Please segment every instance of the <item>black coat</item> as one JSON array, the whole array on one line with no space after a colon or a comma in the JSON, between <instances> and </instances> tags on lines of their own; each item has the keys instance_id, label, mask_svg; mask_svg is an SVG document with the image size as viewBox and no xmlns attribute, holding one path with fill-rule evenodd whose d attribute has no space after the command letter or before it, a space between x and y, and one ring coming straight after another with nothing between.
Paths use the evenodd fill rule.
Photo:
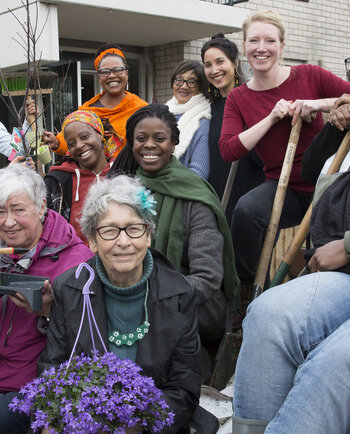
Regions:
<instances>
[{"instance_id":1,"label":"black coat","mask_svg":"<svg viewBox=\"0 0 350 434\"><path fill-rule=\"evenodd\" d=\"M194 290L181 274L177 272L170 262L158 252L152 251L154 266L149 282L149 291L147 304L150 326L149 332L137 345L136 363L142 367L145 374L153 378L156 386L162 390L168 403L175 414L175 424L162 432L180 433L190 420L198 405L202 380L200 373L200 351L195 294ZM78 331L82 314L83 300L82 289L88 278L88 271L84 268L78 279L74 279L76 267L57 277L53 284L54 300L51 312L46 347L39 360L39 371L66 361L70 356ZM108 349L106 313L103 286L96 272L95 257L86 262L95 270L95 277L90 287L93 292L90 296L91 303L95 318L105 344ZM92 345L87 316L86 315L76 350L77 355L82 352L89 354L92 349ZM103 352L103 348L95 332L95 342L97 349Z\"/></svg>"},{"instance_id":2,"label":"black coat","mask_svg":"<svg viewBox=\"0 0 350 434\"><path fill-rule=\"evenodd\" d=\"M302 176L304 181L312 185L316 185L319 176L325 163L329 157L336 153L347 131L348 130L341 131L329 123L326 123L322 130L315 136L310 145L304 152L302 160Z\"/></svg>"}]
</instances>

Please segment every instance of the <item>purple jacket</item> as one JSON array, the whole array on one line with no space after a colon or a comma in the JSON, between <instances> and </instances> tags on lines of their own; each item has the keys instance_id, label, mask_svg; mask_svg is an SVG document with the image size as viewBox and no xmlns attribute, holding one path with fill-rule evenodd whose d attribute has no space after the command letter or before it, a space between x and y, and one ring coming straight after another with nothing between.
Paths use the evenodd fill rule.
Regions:
<instances>
[{"instance_id":1,"label":"purple jacket","mask_svg":"<svg viewBox=\"0 0 350 434\"><path fill-rule=\"evenodd\" d=\"M0 328L0 392L17 391L24 385L37 376L37 360L46 343L46 336L39 331L37 327L39 316L27 313L25 309L17 307L11 300L3 296L0 300L0 313L1 317ZM27 261L22 259L21 262L26 269L19 271L16 262L20 258L16 255L0 255L0 271L13 272L21 272L25 274L49 277L53 281L56 276L86 260L93 256L92 252L83 243L77 236L72 226L60 215L54 211L48 209L42 234L33 256Z\"/></svg>"}]
</instances>

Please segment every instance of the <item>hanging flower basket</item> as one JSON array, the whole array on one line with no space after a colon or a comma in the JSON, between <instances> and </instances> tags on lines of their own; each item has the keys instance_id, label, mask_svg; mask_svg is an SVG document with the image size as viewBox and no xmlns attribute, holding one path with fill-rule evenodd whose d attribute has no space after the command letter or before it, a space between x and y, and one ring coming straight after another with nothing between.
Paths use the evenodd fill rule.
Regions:
<instances>
[{"instance_id":1,"label":"hanging flower basket","mask_svg":"<svg viewBox=\"0 0 350 434\"><path fill-rule=\"evenodd\" d=\"M43 373L41 377L35 379L22 388L20 392L22 399L14 398L10 404L11 410L23 412L27 415L32 417L31 427L36 433L45 428L52 428L51 432L64 433L127 433L129 429L134 428L133 432L147 430L151 432L159 432L166 426L171 426L174 416L165 401L162 392L155 387L153 379L141 374L141 368L129 359L121 360L113 353L107 352L101 356L89 357L83 354L79 356L73 356L69 366L67 361L57 368L53 367Z\"/></svg>"},{"instance_id":2,"label":"hanging flower basket","mask_svg":"<svg viewBox=\"0 0 350 434\"><path fill-rule=\"evenodd\" d=\"M90 291L90 285L94 278L94 270L86 263L81 263L77 268L75 275L77 279L84 267L89 271L90 276L82 290L84 301L82 315L78 333L69 360L61 364L58 368L53 367L43 372L41 376L31 381L20 390L21 399L15 397L9 405L11 410L23 412L32 418L31 427L35 432L50 428L50 433L85 433L124 433L148 431L159 432L166 426L172 426L174 419L174 414L170 409L163 397L163 392L155 387L153 379L140 374L143 369L128 359L121 360L116 354L107 351L96 322L89 297ZM85 313L88 317L93 350L93 358L82 354L78 356L74 354L81 331ZM105 353L100 357L96 349L92 326L94 324Z\"/></svg>"}]
</instances>

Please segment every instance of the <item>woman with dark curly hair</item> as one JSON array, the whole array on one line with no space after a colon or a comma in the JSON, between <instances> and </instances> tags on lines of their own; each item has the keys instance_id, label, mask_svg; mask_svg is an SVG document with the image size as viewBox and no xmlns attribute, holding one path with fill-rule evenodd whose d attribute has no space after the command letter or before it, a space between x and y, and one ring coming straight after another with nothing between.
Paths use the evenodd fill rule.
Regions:
<instances>
[{"instance_id":1,"label":"woman with dark curly hair","mask_svg":"<svg viewBox=\"0 0 350 434\"><path fill-rule=\"evenodd\" d=\"M231 165L232 164L224 161L220 153L219 145L219 141L225 106L226 98L228 94L232 89L241 85L245 80L245 76L242 70L239 56L239 52L236 44L224 37L223 33L217 33L208 41L202 46L201 55L204 66L204 70L209 84L210 93L213 99L211 106L211 120L209 134L209 146L210 166L209 181L221 199L223 195ZM236 202L241 196L264 181L264 175L262 169L262 163L254 151L240 159L235 178L226 210L226 215L229 223L231 222L232 212Z\"/></svg>"},{"instance_id":2,"label":"woman with dark curly hair","mask_svg":"<svg viewBox=\"0 0 350 434\"><path fill-rule=\"evenodd\" d=\"M127 144L116 160L107 177L121 173L136 174L154 195L157 202L155 221L157 228L153 244L154 248L164 254L196 289L200 336L204 346L210 342L212 348L219 343L230 318L227 307L234 308L239 297L239 284L234 265L234 256L230 232L218 198L210 184L180 163L172 154L178 145L179 135L175 117L166 105L152 104L140 109L128 120L126 130Z\"/></svg>"}]
</instances>

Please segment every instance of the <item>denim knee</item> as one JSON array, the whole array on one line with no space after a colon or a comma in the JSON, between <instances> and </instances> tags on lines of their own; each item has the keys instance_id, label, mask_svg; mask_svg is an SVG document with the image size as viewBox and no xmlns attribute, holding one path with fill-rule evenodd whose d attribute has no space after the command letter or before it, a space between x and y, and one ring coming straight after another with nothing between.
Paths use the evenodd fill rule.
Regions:
<instances>
[{"instance_id":1,"label":"denim knee","mask_svg":"<svg viewBox=\"0 0 350 434\"><path fill-rule=\"evenodd\" d=\"M343 324L329 336L314 350L310 354L307 361L316 360L321 365L326 378L331 378L338 373L342 373L349 372L350 366L350 320L348 320Z\"/></svg>"},{"instance_id":2,"label":"denim knee","mask_svg":"<svg viewBox=\"0 0 350 434\"><path fill-rule=\"evenodd\" d=\"M247 311L247 315L243 323L243 329L253 327L259 324L259 329L263 330L265 335L267 328L273 330L274 326L281 327L281 321L284 317L283 313L284 309L281 303L280 297L276 297L276 291L271 290L267 290L260 296L251 303L249 305Z\"/></svg>"}]
</instances>

